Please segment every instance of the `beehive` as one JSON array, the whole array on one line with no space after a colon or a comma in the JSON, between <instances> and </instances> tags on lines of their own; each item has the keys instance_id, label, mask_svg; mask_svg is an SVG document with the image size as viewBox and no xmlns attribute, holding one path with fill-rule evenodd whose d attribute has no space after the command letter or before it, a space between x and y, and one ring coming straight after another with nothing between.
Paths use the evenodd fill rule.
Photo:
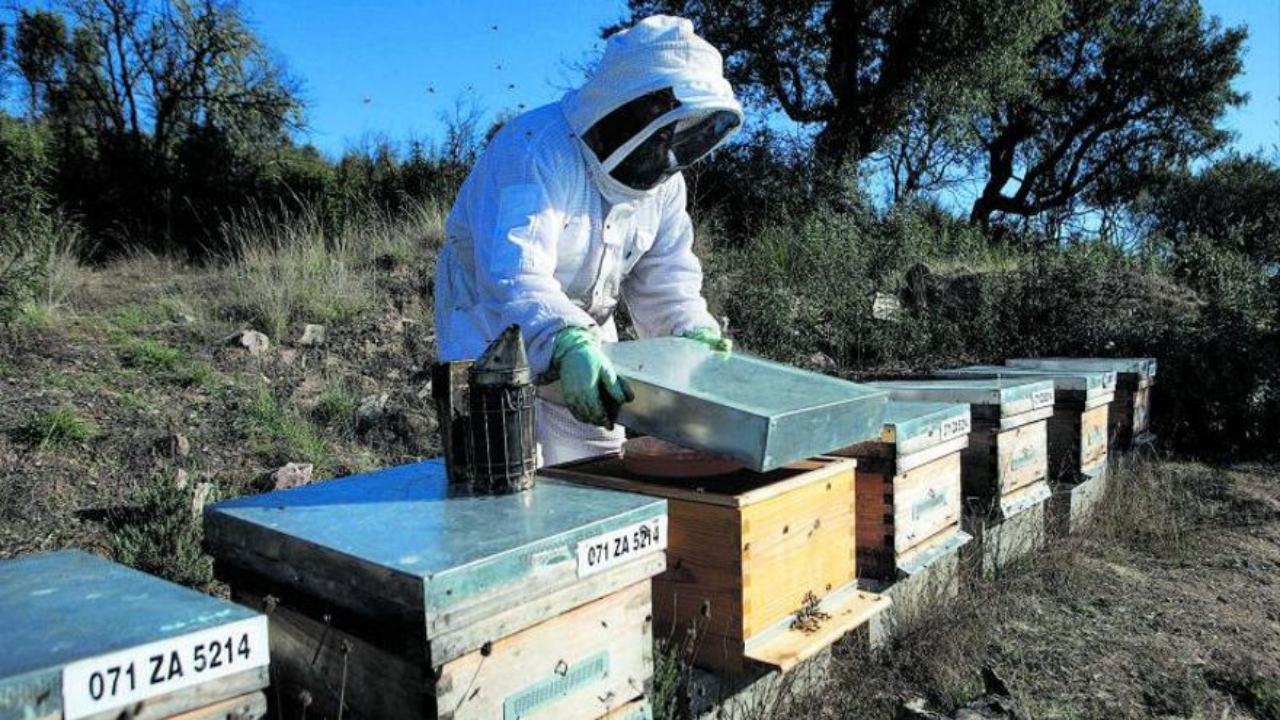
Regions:
<instances>
[{"instance_id":1,"label":"beehive","mask_svg":"<svg viewBox=\"0 0 1280 720\"><path fill-rule=\"evenodd\" d=\"M880 438L836 451L835 455L856 458L856 528L859 575L880 580L892 580L900 575L911 575L958 548L969 538L960 528L962 510L961 453L968 446L971 421L969 406L960 404L890 401L884 411L884 425Z\"/></svg>"},{"instance_id":2,"label":"beehive","mask_svg":"<svg viewBox=\"0 0 1280 720\"><path fill-rule=\"evenodd\" d=\"M1112 371L1117 374L1115 397L1109 416L1109 435L1112 440L1112 447L1119 449L1128 449L1139 443L1149 442L1153 437L1150 432L1151 391L1156 378L1157 362L1155 358L1019 358L1007 360L1006 364L1013 367L1042 368L1056 370L1093 370Z\"/></svg>"},{"instance_id":3,"label":"beehive","mask_svg":"<svg viewBox=\"0 0 1280 720\"><path fill-rule=\"evenodd\" d=\"M250 720L265 716L269 658L266 616L79 551L63 551L0 562L0 718L95 719L225 718L233 716Z\"/></svg>"},{"instance_id":4,"label":"beehive","mask_svg":"<svg viewBox=\"0 0 1280 720\"><path fill-rule=\"evenodd\" d=\"M873 382L873 386L888 391L892 401L964 403L969 405L972 419L968 446L961 455L965 516L993 518L1009 517L1026 508L1042 503L1048 496L1047 420L1053 415L1054 387L1051 380L973 379L928 379Z\"/></svg>"},{"instance_id":5,"label":"beehive","mask_svg":"<svg viewBox=\"0 0 1280 720\"><path fill-rule=\"evenodd\" d=\"M665 567L666 505L653 498L575 486L540 478L531 490L513 495L472 497L449 489L443 464L435 460L300 488L223 502L205 511L206 541L218 572L241 601L271 611L271 643L277 659L277 684L286 705L295 704L305 691L313 713L335 715L341 703L348 718L466 718L595 719L639 699L652 679L651 577Z\"/></svg>"},{"instance_id":6,"label":"beehive","mask_svg":"<svg viewBox=\"0 0 1280 720\"><path fill-rule=\"evenodd\" d=\"M1096 475L1106 466L1108 455L1108 412L1115 397L1116 375L1111 371L1026 369L997 366L971 366L940 371L938 375L950 377L1001 377L1019 379L1050 379L1055 385L1054 412L1048 423L1049 475L1051 482L1074 484Z\"/></svg>"},{"instance_id":7,"label":"beehive","mask_svg":"<svg viewBox=\"0 0 1280 720\"><path fill-rule=\"evenodd\" d=\"M619 458L604 458L544 471L552 475L588 485L625 490L668 500L670 519L667 571L653 579L655 633L681 642L695 631L696 664L736 674L756 665L786 670L817 653L888 604L881 597L857 591L854 510L854 460L822 458L795 463L768 473L741 472L706 478L653 478L633 474Z\"/></svg>"}]
</instances>

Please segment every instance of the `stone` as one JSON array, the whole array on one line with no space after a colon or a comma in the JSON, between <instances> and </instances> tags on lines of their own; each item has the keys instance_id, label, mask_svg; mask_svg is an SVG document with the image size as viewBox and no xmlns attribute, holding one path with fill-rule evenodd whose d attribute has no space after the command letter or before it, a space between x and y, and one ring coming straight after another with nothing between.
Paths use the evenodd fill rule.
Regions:
<instances>
[{"instance_id":1,"label":"stone","mask_svg":"<svg viewBox=\"0 0 1280 720\"><path fill-rule=\"evenodd\" d=\"M270 347L269 338L263 333L253 330L241 330L225 339L224 344L245 349L252 355L261 357Z\"/></svg>"},{"instance_id":2,"label":"stone","mask_svg":"<svg viewBox=\"0 0 1280 720\"><path fill-rule=\"evenodd\" d=\"M191 445L189 439L184 435L180 433L176 433L171 436L170 441L171 455L176 458L185 458L189 456L191 451Z\"/></svg>"},{"instance_id":3,"label":"stone","mask_svg":"<svg viewBox=\"0 0 1280 720\"><path fill-rule=\"evenodd\" d=\"M303 347L317 347L326 343L326 326L317 324L305 324L302 333L301 337L297 340L296 344Z\"/></svg>"},{"instance_id":4,"label":"stone","mask_svg":"<svg viewBox=\"0 0 1280 720\"><path fill-rule=\"evenodd\" d=\"M271 473L269 477L271 490L281 490L308 485L313 482L314 465L309 463L296 463L290 462Z\"/></svg>"},{"instance_id":5,"label":"stone","mask_svg":"<svg viewBox=\"0 0 1280 720\"><path fill-rule=\"evenodd\" d=\"M375 424L385 415L386 407L389 397L387 393L367 396L361 399L357 407L356 414L357 428L368 428Z\"/></svg>"},{"instance_id":6,"label":"stone","mask_svg":"<svg viewBox=\"0 0 1280 720\"><path fill-rule=\"evenodd\" d=\"M902 703L899 707L895 715L895 720L948 720L945 715L928 710L927 701L922 698L915 698Z\"/></svg>"},{"instance_id":7,"label":"stone","mask_svg":"<svg viewBox=\"0 0 1280 720\"><path fill-rule=\"evenodd\" d=\"M173 479L173 485L176 490L184 490L188 487L189 477L188 472L184 469L179 468L175 471Z\"/></svg>"},{"instance_id":8,"label":"stone","mask_svg":"<svg viewBox=\"0 0 1280 720\"><path fill-rule=\"evenodd\" d=\"M817 352L810 356L807 364L817 372L833 372L837 367L837 363L825 353Z\"/></svg>"},{"instance_id":9,"label":"stone","mask_svg":"<svg viewBox=\"0 0 1280 720\"><path fill-rule=\"evenodd\" d=\"M286 366L292 366L298 360L298 351L291 349L283 349L278 353L278 358L281 363Z\"/></svg>"},{"instance_id":10,"label":"stone","mask_svg":"<svg viewBox=\"0 0 1280 720\"><path fill-rule=\"evenodd\" d=\"M388 414L388 424L391 431L402 444L408 452L421 456L438 453L440 449L438 443L438 426L434 415L407 409L398 409Z\"/></svg>"},{"instance_id":11,"label":"stone","mask_svg":"<svg viewBox=\"0 0 1280 720\"><path fill-rule=\"evenodd\" d=\"M209 482L201 482L195 486L192 497L192 516L197 519L202 516L203 510L209 499L213 489L213 484Z\"/></svg>"},{"instance_id":12,"label":"stone","mask_svg":"<svg viewBox=\"0 0 1280 720\"><path fill-rule=\"evenodd\" d=\"M315 409L321 396L325 390L325 384L319 376L313 375L306 375L290 395L290 402L301 410L309 413Z\"/></svg>"}]
</instances>

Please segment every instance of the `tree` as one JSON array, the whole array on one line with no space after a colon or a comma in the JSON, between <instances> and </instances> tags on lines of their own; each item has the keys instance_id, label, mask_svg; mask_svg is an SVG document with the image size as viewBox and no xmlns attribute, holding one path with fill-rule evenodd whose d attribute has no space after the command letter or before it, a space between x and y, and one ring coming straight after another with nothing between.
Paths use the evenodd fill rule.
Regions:
<instances>
[{"instance_id":1,"label":"tree","mask_svg":"<svg viewBox=\"0 0 1280 720\"><path fill-rule=\"evenodd\" d=\"M988 105L992 92L1004 92L1011 80L1016 87L1026 50L1057 20L1061 0L1032 0L1010 3L999 0L781 0L629 0L633 21L658 12L694 18L702 35L724 53L727 75L744 97L759 107L780 107L792 121L818 126L815 148L819 159L830 167L841 168L883 149L898 129L908 124L914 111L942 117Z\"/></svg>"},{"instance_id":2,"label":"tree","mask_svg":"<svg viewBox=\"0 0 1280 720\"><path fill-rule=\"evenodd\" d=\"M265 178L273 151L287 144L290 131L301 123L296 86L245 22L237 0L63 0L66 15L41 11L21 14L16 58L32 93L32 113L49 125L58 144L55 186L59 198L79 214L94 235L124 236L131 242L167 243L176 236L191 245L205 244L225 213L254 200L256 191L275 184Z\"/></svg>"},{"instance_id":3,"label":"tree","mask_svg":"<svg viewBox=\"0 0 1280 720\"><path fill-rule=\"evenodd\" d=\"M1230 88L1230 81L1242 71L1240 52L1246 34L1243 28L1223 29L1216 19L1206 19L1197 0L1071 0L1063 24L1036 44L1029 92L1014 96L974 124L986 160L986 181L972 208L970 219L986 226L995 214L1029 217L1050 211L1068 211L1080 199L1099 207L1124 201L1120 193L1136 189L1136 180L1164 167L1177 166L1222 146L1230 135L1216 125L1225 109L1245 99Z\"/></svg>"},{"instance_id":4,"label":"tree","mask_svg":"<svg viewBox=\"0 0 1280 720\"><path fill-rule=\"evenodd\" d=\"M1257 156L1230 155L1193 174L1182 171L1160 183L1152 192L1146 211L1152 216L1155 230L1178 246L1198 237L1211 242L1214 246L1239 253L1262 265L1280 266L1280 164Z\"/></svg>"},{"instance_id":5,"label":"tree","mask_svg":"<svg viewBox=\"0 0 1280 720\"><path fill-rule=\"evenodd\" d=\"M30 11L24 8L19 14L16 26L15 49L17 67L27 84L29 99L29 111L32 118L36 117L43 107L51 88L58 82L57 73L67 47L67 28L63 17L57 13L41 10Z\"/></svg>"}]
</instances>

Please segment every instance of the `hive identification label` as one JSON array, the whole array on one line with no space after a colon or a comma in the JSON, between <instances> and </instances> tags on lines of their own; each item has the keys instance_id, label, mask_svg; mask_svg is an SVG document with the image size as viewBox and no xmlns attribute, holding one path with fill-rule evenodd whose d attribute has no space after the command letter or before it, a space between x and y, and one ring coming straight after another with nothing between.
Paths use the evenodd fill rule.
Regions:
<instances>
[{"instance_id":1,"label":"hive identification label","mask_svg":"<svg viewBox=\"0 0 1280 720\"><path fill-rule=\"evenodd\" d=\"M267 617L258 616L68 664L62 674L63 716L70 720L129 705L157 696L267 665L269 661Z\"/></svg>"},{"instance_id":2,"label":"hive identification label","mask_svg":"<svg viewBox=\"0 0 1280 720\"><path fill-rule=\"evenodd\" d=\"M969 434L971 427L969 416L961 416L942 421L940 425L940 442L945 442L959 436Z\"/></svg>"},{"instance_id":3,"label":"hive identification label","mask_svg":"<svg viewBox=\"0 0 1280 720\"><path fill-rule=\"evenodd\" d=\"M1038 409L1044 407L1053 405L1055 401L1055 391L1052 387L1045 389L1037 390L1032 393L1032 409Z\"/></svg>"},{"instance_id":4,"label":"hive identification label","mask_svg":"<svg viewBox=\"0 0 1280 720\"><path fill-rule=\"evenodd\" d=\"M584 539L578 543L577 558L579 578L591 575L644 556L664 550L667 545L667 516L663 515L642 522L629 525L607 533Z\"/></svg>"}]
</instances>

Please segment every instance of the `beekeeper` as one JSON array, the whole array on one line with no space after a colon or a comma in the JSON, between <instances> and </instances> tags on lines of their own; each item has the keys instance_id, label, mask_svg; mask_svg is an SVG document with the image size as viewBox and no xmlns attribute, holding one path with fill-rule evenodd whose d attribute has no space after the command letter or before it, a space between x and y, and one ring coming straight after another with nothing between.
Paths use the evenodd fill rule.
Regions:
<instances>
[{"instance_id":1,"label":"beekeeper","mask_svg":"<svg viewBox=\"0 0 1280 720\"><path fill-rule=\"evenodd\" d=\"M641 337L685 336L727 352L729 347L701 294L703 271L692 250L693 232L682 171L728 139L742 124L743 112L723 74L722 56L694 32L691 21L655 15L609 37L599 66L587 82L558 101L513 118L492 138L462 187L446 223L446 241L438 260L435 309L441 360L474 359L510 323L521 325L534 374L543 379L560 378L567 408L544 402L538 408L537 438L547 465L617 451L624 437L622 429L612 424L609 411L632 397L601 350L601 343L618 340L612 313L622 298Z\"/></svg>"}]
</instances>

